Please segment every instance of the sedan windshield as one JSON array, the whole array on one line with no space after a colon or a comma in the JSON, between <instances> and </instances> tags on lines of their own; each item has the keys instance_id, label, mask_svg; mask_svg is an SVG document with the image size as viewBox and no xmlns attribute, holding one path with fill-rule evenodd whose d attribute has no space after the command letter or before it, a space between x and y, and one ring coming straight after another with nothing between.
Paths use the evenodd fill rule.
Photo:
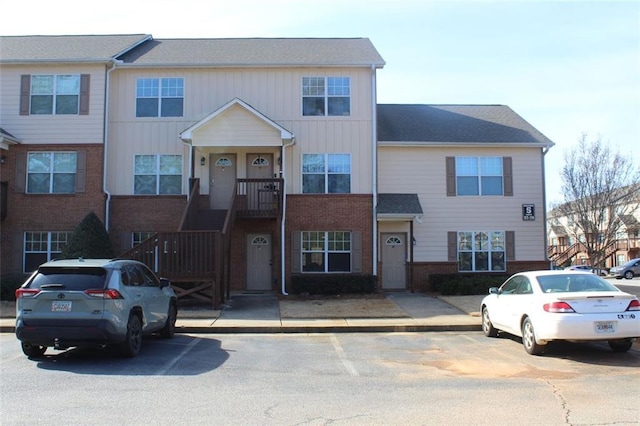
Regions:
<instances>
[{"instance_id":1,"label":"sedan windshield","mask_svg":"<svg viewBox=\"0 0 640 426\"><path fill-rule=\"evenodd\" d=\"M582 292L605 291L619 291L616 287L595 275L589 274L568 274L564 275L558 275L538 276L537 279L540 285L541 290L545 293L560 292Z\"/></svg>"}]
</instances>

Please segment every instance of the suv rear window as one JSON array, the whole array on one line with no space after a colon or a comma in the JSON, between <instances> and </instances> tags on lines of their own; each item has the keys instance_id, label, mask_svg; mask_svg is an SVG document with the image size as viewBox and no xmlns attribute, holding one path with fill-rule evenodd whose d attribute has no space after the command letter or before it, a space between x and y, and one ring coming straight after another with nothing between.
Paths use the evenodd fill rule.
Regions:
<instances>
[{"instance_id":1,"label":"suv rear window","mask_svg":"<svg viewBox=\"0 0 640 426\"><path fill-rule=\"evenodd\" d=\"M73 291L84 291L88 289L104 288L107 271L100 267L93 268L89 267L77 268L49 267L42 267L38 272L32 281L28 285L29 288L46 290L49 285L52 288Z\"/></svg>"}]
</instances>

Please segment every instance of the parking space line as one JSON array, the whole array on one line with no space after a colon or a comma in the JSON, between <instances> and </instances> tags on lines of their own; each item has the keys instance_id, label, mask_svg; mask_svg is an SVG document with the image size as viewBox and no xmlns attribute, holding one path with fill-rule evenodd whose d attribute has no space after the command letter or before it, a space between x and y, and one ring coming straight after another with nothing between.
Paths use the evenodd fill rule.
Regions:
<instances>
[{"instance_id":1,"label":"parking space line","mask_svg":"<svg viewBox=\"0 0 640 426\"><path fill-rule=\"evenodd\" d=\"M203 339L200 338L194 338L176 357L163 368L156 373L156 375L166 375L171 369L175 365L198 343Z\"/></svg>"},{"instance_id":2,"label":"parking space line","mask_svg":"<svg viewBox=\"0 0 640 426\"><path fill-rule=\"evenodd\" d=\"M347 358L346 354L336 336L332 334L330 337L330 339L335 351L343 364L351 376L356 377L360 375L353 365Z\"/></svg>"}]
</instances>

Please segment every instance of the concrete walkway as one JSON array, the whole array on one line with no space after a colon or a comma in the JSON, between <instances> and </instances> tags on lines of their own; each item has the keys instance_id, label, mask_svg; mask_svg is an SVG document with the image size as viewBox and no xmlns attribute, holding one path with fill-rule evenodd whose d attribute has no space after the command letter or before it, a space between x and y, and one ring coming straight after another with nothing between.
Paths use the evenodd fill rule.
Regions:
<instances>
[{"instance_id":1,"label":"concrete walkway","mask_svg":"<svg viewBox=\"0 0 640 426\"><path fill-rule=\"evenodd\" d=\"M217 310L198 308L182 308L179 312L175 330L179 333L298 333L349 332L405 332L428 331L481 331L480 304L483 296L442 296L436 297L419 293L398 293L385 293L385 298L395 304L403 314L397 316L398 308L394 317L384 317L384 312L376 312L365 318L344 317L292 318L282 316L278 296L274 294L261 295L245 294L232 295L223 309ZM0 323L0 332L15 332L15 318L7 318L7 308L4 304ZM301 303L314 303L314 300L304 301L297 300Z\"/></svg>"}]
</instances>

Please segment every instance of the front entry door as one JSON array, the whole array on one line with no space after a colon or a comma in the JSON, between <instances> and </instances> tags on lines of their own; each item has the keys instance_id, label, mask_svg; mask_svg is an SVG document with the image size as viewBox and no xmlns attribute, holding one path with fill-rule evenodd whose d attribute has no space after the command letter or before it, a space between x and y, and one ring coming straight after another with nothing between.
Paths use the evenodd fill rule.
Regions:
<instances>
[{"instance_id":1,"label":"front entry door","mask_svg":"<svg viewBox=\"0 0 640 426\"><path fill-rule=\"evenodd\" d=\"M210 169L210 182L209 201L211 209L221 209L226 210L230 209L230 205L236 181L237 175L236 154L211 154L209 159Z\"/></svg>"},{"instance_id":2,"label":"front entry door","mask_svg":"<svg viewBox=\"0 0 640 426\"><path fill-rule=\"evenodd\" d=\"M406 235L402 233L385 234L381 234L380 242L381 246L382 276L382 289L406 289L406 255L407 251L406 244Z\"/></svg>"},{"instance_id":3,"label":"front entry door","mask_svg":"<svg viewBox=\"0 0 640 426\"><path fill-rule=\"evenodd\" d=\"M271 235L267 234L248 234L247 239L247 290L253 291L264 290L272 290L271 284L272 278L272 258Z\"/></svg>"}]
</instances>

